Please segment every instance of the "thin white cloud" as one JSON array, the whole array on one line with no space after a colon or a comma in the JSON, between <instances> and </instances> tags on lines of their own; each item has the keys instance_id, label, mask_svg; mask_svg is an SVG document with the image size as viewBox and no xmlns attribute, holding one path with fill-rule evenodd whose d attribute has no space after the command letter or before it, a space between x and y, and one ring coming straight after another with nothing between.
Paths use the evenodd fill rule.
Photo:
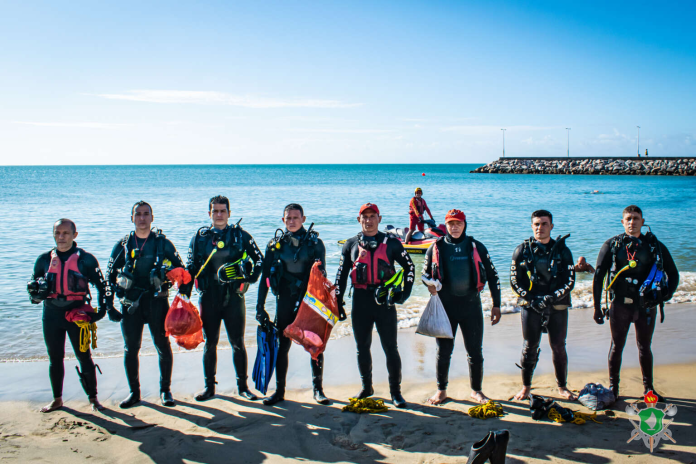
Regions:
<instances>
[{"instance_id":1,"label":"thin white cloud","mask_svg":"<svg viewBox=\"0 0 696 464\"><path fill-rule=\"evenodd\" d=\"M133 126L130 124L102 123L90 122L43 122L21 121L11 121L11 123L16 124L47 127L62 127L79 128L102 129L115 129Z\"/></svg>"},{"instance_id":2,"label":"thin white cloud","mask_svg":"<svg viewBox=\"0 0 696 464\"><path fill-rule=\"evenodd\" d=\"M530 136L529 138L521 140L521 142L527 145L532 146L555 146L561 144L555 138L549 135L547 135L540 139L536 138Z\"/></svg>"},{"instance_id":3,"label":"thin white cloud","mask_svg":"<svg viewBox=\"0 0 696 464\"><path fill-rule=\"evenodd\" d=\"M619 131L618 129L614 128L612 134L599 134L596 138L597 140L590 143L610 144L615 143L632 142L635 138L628 135Z\"/></svg>"},{"instance_id":4,"label":"thin white cloud","mask_svg":"<svg viewBox=\"0 0 696 464\"><path fill-rule=\"evenodd\" d=\"M495 133L499 133L501 128L504 128L508 131L526 131L549 130L562 129L562 126L527 126L523 125L519 126L503 126L481 125L461 125L457 126L452 126L444 127L440 129L443 132L453 132L468 135L485 135Z\"/></svg>"},{"instance_id":5,"label":"thin white cloud","mask_svg":"<svg viewBox=\"0 0 696 464\"><path fill-rule=\"evenodd\" d=\"M372 129L301 129L289 129L290 132L311 133L334 133L341 134L339 133L352 134L377 134L397 132L394 130Z\"/></svg>"},{"instance_id":6,"label":"thin white cloud","mask_svg":"<svg viewBox=\"0 0 696 464\"><path fill-rule=\"evenodd\" d=\"M223 92L207 91L181 91L159 90L132 90L118 94L97 94L96 96L108 99L155 103L175 103L221 105L236 106L241 107L262 109L273 108L310 108L327 109L350 108L361 106L363 103L348 103L337 100L305 99L295 98L272 98L244 95L235 95Z\"/></svg>"}]
</instances>

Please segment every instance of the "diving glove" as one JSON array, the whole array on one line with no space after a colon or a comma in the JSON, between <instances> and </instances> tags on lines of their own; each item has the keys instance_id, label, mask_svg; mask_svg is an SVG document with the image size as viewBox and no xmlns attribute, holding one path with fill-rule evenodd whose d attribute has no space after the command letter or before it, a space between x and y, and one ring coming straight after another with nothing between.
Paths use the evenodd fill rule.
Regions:
<instances>
[{"instance_id":1,"label":"diving glove","mask_svg":"<svg viewBox=\"0 0 696 464\"><path fill-rule=\"evenodd\" d=\"M347 319L347 316L345 311L344 304L340 303L339 303L338 307L339 315L339 321L343 321Z\"/></svg>"},{"instance_id":2,"label":"diving glove","mask_svg":"<svg viewBox=\"0 0 696 464\"><path fill-rule=\"evenodd\" d=\"M593 318L596 323L600 325L604 324L605 315L604 312L600 309L595 309L594 313Z\"/></svg>"},{"instance_id":3,"label":"diving glove","mask_svg":"<svg viewBox=\"0 0 696 464\"><path fill-rule=\"evenodd\" d=\"M269 322L270 324L270 319L268 313L263 309L257 309L256 319L259 323L262 326L266 326Z\"/></svg>"},{"instance_id":4,"label":"diving glove","mask_svg":"<svg viewBox=\"0 0 696 464\"><path fill-rule=\"evenodd\" d=\"M552 295L544 295L546 296L536 298L531 304L531 308L540 313L544 312L545 310L549 309L554 299Z\"/></svg>"},{"instance_id":5,"label":"diving glove","mask_svg":"<svg viewBox=\"0 0 696 464\"><path fill-rule=\"evenodd\" d=\"M110 321L115 322L120 322L123 318L123 316L121 312L112 307L107 310L108 316Z\"/></svg>"},{"instance_id":6,"label":"diving glove","mask_svg":"<svg viewBox=\"0 0 696 464\"><path fill-rule=\"evenodd\" d=\"M400 292L394 296L393 300L393 304L400 304L398 305L404 304L409 297L410 295L403 291Z\"/></svg>"},{"instance_id":7,"label":"diving glove","mask_svg":"<svg viewBox=\"0 0 696 464\"><path fill-rule=\"evenodd\" d=\"M100 308L96 313L88 315L90 316L90 323L94 323L102 319L103 319L106 314L106 309L104 308Z\"/></svg>"}]
</instances>

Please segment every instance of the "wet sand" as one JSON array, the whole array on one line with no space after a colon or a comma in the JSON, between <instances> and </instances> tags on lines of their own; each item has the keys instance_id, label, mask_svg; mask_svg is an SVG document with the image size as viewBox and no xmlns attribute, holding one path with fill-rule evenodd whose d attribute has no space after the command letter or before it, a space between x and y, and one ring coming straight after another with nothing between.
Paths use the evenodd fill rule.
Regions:
<instances>
[{"instance_id":1,"label":"wet sand","mask_svg":"<svg viewBox=\"0 0 696 464\"><path fill-rule=\"evenodd\" d=\"M495 328L487 325L484 346L485 367L484 392L501 401L507 414L503 419L480 420L467 417L469 388L466 355L459 335L453 357L449 395L456 399L436 408L423 403L434 391L435 340L405 330L398 335L404 368L403 392L410 409L363 416L340 412L340 407L360 389L352 337L331 341L326 354L325 393L336 401L331 407L319 406L312 401L309 356L297 345L291 351L287 401L272 409L237 397L230 350L221 350L218 357L218 398L204 403L195 403L192 394L202 386L201 352L176 353L172 391L179 404L176 408L162 408L156 401L159 373L155 356L141 356L141 383L146 402L131 410L119 410L116 404L128 394L121 358L100 359L99 399L110 409L102 414L92 414L77 380L73 361L66 361L65 410L44 415L35 411L51 399L46 362L0 363L0 403L0 458L9 462L155 462L159 463L280 462L298 459L323 462L465 462L471 445L491 430L507 428L512 433L507 462L696 462L696 436L692 431L696 418L696 342L689 334L696 321L695 305L669 305L665 323L657 325L654 340L656 389L679 407L675 423L670 427L677 444L662 442L652 456L641 442L626 443L633 429L624 412L625 402L617 403L617 417L598 416L601 423L581 425L531 421L526 403L508 402L521 385L517 366L522 341L518 315L508 315ZM591 320L591 310L575 310L570 313L568 348L570 363L569 387L577 391L588 382L607 383L606 358L610 342L608 325L598 326ZM642 393L635 344L631 335L624 354L622 392L629 403ZM557 397L547 340L542 339L542 354L534 384L536 393ZM373 339L373 357L376 397L388 398L384 358L376 332ZM588 411L577 403L563 403L577 410ZM249 348L250 372L256 348Z\"/></svg>"}]
</instances>

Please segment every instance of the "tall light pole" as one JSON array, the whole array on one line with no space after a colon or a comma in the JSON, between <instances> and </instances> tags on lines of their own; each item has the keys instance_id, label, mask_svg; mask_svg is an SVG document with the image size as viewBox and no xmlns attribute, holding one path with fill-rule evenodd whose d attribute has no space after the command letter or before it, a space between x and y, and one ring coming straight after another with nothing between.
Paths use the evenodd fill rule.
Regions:
<instances>
[{"instance_id":1,"label":"tall light pole","mask_svg":"<svg viewBox=\"0 0 696 464\"><path fill-rule=\"evenodd\" d=\"M570 132L571 128L566 128L568 136L567 147L567 155L569 158L569 130Z\"/></svg>"},{"instance_id":2,"label":"tall light pole","mask_svg":"<svg viewBox=\"0 0 696 464\"><path fill-rule=\"evenodd\" d=\"M637 156L640 157L639 140L640 130L640 126L636 126L638 129L637 147Z\"/></svg>"},{"instance_id":3,"label":"tall light pole","mask_svg":"<svg viewBox=\"0 0 696 464\"><path fill-rule=\"evenodd\" d=\"M503 157L505 157L505 133L506 129L505 128L501 128L501 131L503 131Z\"/></svg>"}]
</instances>

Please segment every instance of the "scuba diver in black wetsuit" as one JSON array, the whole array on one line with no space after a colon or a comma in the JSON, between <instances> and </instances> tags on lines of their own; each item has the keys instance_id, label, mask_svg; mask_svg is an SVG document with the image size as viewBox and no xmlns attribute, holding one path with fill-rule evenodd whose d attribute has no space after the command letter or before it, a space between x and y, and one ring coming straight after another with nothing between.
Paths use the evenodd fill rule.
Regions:
<instances>
[{"instance_id":1,"label":"scuba diver in black wetsuit","mask_svg":"<svg viewBox=\"0 0 696 464\"><path fill-rule=\"evenodd\" d=\"M483 360L482 348L484 327L480 293L488 281L493 303L491 314L491 325L497 324L501 319L500 304L501 299L499 276L484 245L466 234L466 216L462 211L454 209L448 212L445 219L447 235L438 239L426 252L422 274L424 281L431 295L439 295L452 327L452 332L456 337L457 327L461 327L463 337L468 356L470 382L472 390L471 398L480 403L486 403L490 399L482 392ZM449 368L455 339L437 338L437 359L436 372L438 392L427 401L431 404L440 404L446 400ZM434 284L438 281L442 284L441 290L437 292L436 285L430 285L426 279Z\"/></svg>"},{"instance_id":2,"label":"scuba diver in black wetsuit","mask_svg":"<svg viewBox=\"0 0 696 464\"><path fill-rule=\"evenodd\" d=\"M307 288L311 268L316 260L320 261L321 270L325 273L325 247L317 232L304 230L303 224L306 220L301 205L293 203L285 207L283 221L287 229L281 235L276 237L268 243L264 260L262 277L259 288L256 319L263 325L270 320L264 307L270 284L271 290L276 297L276 305L275 324L278 330L279 342L275 371L277 387L273 395L263 400L264 405L272 405L284 400L285 386L288 367L288 357L292 341L283 335L285 328L294 322L299 307ZM324 357L322 352L317 361L311 360L314 398L317 403L324 405L330 404L330 400L324 395L322 383Z\"/></svg>"},{"instance_id":3,"label":"scuba diver in black wetsuit","mask_svg":"<svg viewBox=\"0 0 696 464\"><path fill-rule=\"evenodd\" d=\"M183 267L183 263L173 244L159 230L155 231L150 229L154 218L151 206L142 200L133 205L131 220L136 228L115 244L111 254L107 271L107 280L121 302L122 313L111 307L108 312L109 319L115 322L120 322L124 341L124 364L130 391L130 395L118 405L122 408L129 408L139 403L141 399L139 376L139 352L141 347L144 325L148 325L159 358L160 378L160 401L163 406L174 406L175 402L170 390L173 365L173 356L169 339L165 330L165 320L169 310L168 291L171 286L167 280L166 273L173 268Z\"/></svg>"},{"instance_id":4,"label":"scuba diver in black wetsuit","mask_svg":"<svg viewBox=\"0 0 696 464\"><path fill-rule=\"evenodd\" d=\"M601 249L597 260L596 271L593 282L594 320L599 324L603 324L605 317L609 319L612 339L608 362L609 367L610 387L618 400L621 362L623 350L631 323L635 325L636 339L645 393L653 389L653 357L651 349L651 343L657 317L657 306L660 306L661 323L664 318L663 306L672 296L676 290L679 282L679 273L668 249L650 232L642 234L641 229L645 222L640 207L631 204L623 210L622 222L625 232L606 241ZM606 314L602 310L602 292L605 288L611 301L611 306ZM664 402L664 398L656 393L660 402Z\"/></svg>"},{"instance_id":5,"label":"scuba diver in black wetsuit","mask_svg":"<svg viewBox=\"0 0 696 464\"><path fill-rule=\"evenodd\" d=\"M99 267L97 259L91 254L78 247L74 241L78 234L74 222L68 219L60 219L53 225L53 236L57 247L37 257L28 290L32 304L38 304L43 300L43 314L42 318L43 332L49 358L49 374L54 400L39 411L46 413L59 409L63 406L62 395L64 375L65 338L67 333L80 367L78 374L83 388L94 411L105 409L97 400L97 389L96 368L89 349L83 352L80 349L80 327L73 322L66 321L66 312L85 306L91 299L88 283L92 284L98 291L98 311L89 315L92 323L104 318L107 309L112 303L113 297Z\"/></svg>"},{"instance_id":6,"label":"scuba diver in black wetsuit","mask_svg":"<svg viewBox=\"0 0 696 464\"><path fill-rule=\"evenodd\" d=\"M221 323L224 322L230 344L233 350L233 362L235 368L239 395L250 400L258 399L247 387L247 354L244 343L245 318L246 314L244 293L248 290L249 285L257 281L261 273L263 256L251 235L238 225L227 225L230 216L229 199L223 196L212 197L209 203L209 214L213 226L200 228L192 239L189 250L187 269L194 279L200 295L200 309L205 339L203 361L205 388L194 396L197 401L205 401L215 396L217 357L217 346L219 339ZM182 288L181 293L190 296L193 281Z\"/></svg>"},{"instance_id":7,"label":"scuba diver in black wetsuit","mask_svg":"<svg viewBox=\"0 0 696 464\"><path fill-rule=\"evenodd\" d=\"M408 253L397 238L377 230L381 219L377 205L367 203L361 207L357 220L361 224L362 232L346 241L343 247L336 279L338 307L341 320L346 318L343 299L347 288L347 281L349 274L354 288L351 315L353 332L357 348L358 365L362 382L362 390L356 397L360 399L374 395L372 381L372 360L370 350L372 339L372 330L376 326L386 358L392 404L399 408L405 407L406 403L401 393L401 361L397 344L397 316L395 304L403 304L410 295L415 277L415 267ZM403 290L399 291L398 287L386 288L385 284L398 278L405 274ZM403 268L398 274L394 267L395 260Z\"/></svg>"},{"instance_id":8,"label":"scuba diver in black wetsuit","mask_svg":"<svg viewBox=\"0 0 696 464\"><path fill-rule=\"evenodd\" d=\"M518 296L518 304L521 308L521 319L524 342L521 363L523 387L515 396L516 401L529 398L533 373L539 358L541 335L548 332L559 395L568 400L575 400L576 396L567 388L567 360L566 344L568 320L568 309L571 305L570 295L575 283L574 263L571 252L565 244L567 236L554 240L549 237L553 226L551 213L545 210L539 210L532 213L532 228L535 235L517 247L512 257L510 281L513 290Z\"/></svg>"}]
</instances>

